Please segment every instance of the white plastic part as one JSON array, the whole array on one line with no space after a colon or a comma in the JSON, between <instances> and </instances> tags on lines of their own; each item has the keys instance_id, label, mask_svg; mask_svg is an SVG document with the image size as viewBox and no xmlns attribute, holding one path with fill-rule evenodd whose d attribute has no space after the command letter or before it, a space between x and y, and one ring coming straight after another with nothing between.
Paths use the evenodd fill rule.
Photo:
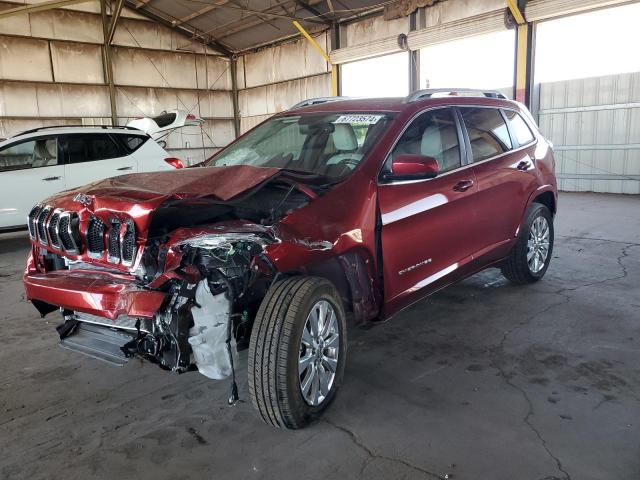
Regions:
<instances>
[{"instance_id":1,"label":"white plastic part","mask_svg":"<svg viewBox=\"0 0 640 480\"><path fill-rule=\"evenodd\" d=\"M128 122L126 126L138 129L150 135L155 140L157 140L169 132L187 126L199 126L203 124L204 120L184 110L173 109L160 115L175 115L173 121L160 127L156 121L160 117L147 117L135 119Z\"/></svg>"},{"instance_id":2,"label":"white plastic part","mask_svg":"<svg viewBox=\"0 0 640 480\"><path fill-rule=\"evenodd\" d=\"M229 302L224 293L213 295L210 290L207 281L201 281L197 287L195 299L200 308L195 306L191 309L194 325L189 331L190 335L188 340L192 348L193 360L200 373L211 379L222 379L228 377L231 373L231 366L226 343L228 331L229 313Z\"/></svg>"}]
</instances>

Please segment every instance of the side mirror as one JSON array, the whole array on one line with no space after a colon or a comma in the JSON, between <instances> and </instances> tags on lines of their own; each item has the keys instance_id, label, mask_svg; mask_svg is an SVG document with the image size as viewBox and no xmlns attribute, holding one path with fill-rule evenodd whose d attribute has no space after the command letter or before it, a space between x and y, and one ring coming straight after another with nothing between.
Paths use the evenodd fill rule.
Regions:
<instances>
[{"instance_id":1,"label":"side mirror","mask_svg":"<svg viewBox=\"0 0 640 480\"><path fill-rule=\"evenodd\" d=\"M393 180L416 180L434 178L439 174L439 168L437 160L433 157L413 154L401 154L392 159L391 172L384 175L384 180L388 181Z\"/></svg>"},{"instance_id":2,"label":"side mirror","mask_svg":"<svg viewBox=\"0 0 640 480\"><path fill-rule=\"evenodd\" d=\"M166 141L162 140L160 140L156 142L164 149L167 145Z\"/></svg>"}]
</instances>

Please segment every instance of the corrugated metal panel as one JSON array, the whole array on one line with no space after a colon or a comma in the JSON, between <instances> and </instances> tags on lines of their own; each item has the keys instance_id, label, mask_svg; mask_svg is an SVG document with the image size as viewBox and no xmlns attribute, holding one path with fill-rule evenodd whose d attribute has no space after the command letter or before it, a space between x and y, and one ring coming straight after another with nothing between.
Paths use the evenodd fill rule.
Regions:
<instances>
[{"instance_id":1,"label":"corrugated metal panel","mask_svg":"<svg viewBox=\"0 0 640 480\"><path fill-rule=\"evenodd\" d=\"M619 193L640 193L640 72L633 73L549 83L540 85L540 99L539 122L541 130L555 145L556 157L556 170L560 189L568 191L589 191Z\"/></svg>"},{"instance_id":2,"label":"corrugated metal panel","mask_svg":"<svg viewBox=\"0 0 640 480\"><path fill-rule=\"evenodd\" d=\"M110 110L107 86L89 86L81 85L32 83L22 82L0 82L0 116L7 117L50 117L54 118L75 117L102 117L110 115Z\"/></svg>"},{"instance_id":3,"label":"corrugated metal panel","mask_svg":"<svg viewBox=\"0 0 640 480\"><path fill-rule=\"evenodd\" d=\"M175 131L163 138L167 143L167 148L174 149L187 149L218 148L224 146L234 139L233 130L233 122L230 120L225 120L207 119L202 128L198 127L186 127Z\"/></svg>"},{"instance_id":4,"label":"corrugated metal panel","mask_svg":"<svg viewBox=\"0 0 640 480\"><path fill-rule=\"evenodd\" d=\"M399 35L408 33L409 29L408 17L387 21L381 16L366 19L349 24L344 29L344 36L341 40L343 47L330 52L330 56L333 63L338 64L356 61L402 51L398 39Z\"/></svg>"},{"instance_id":5,"label":"corrugated metal panel","mask_svg":"<svg viewBox=\"0 0 640 480\"><path fill-rule=\"evenodd\" d=\"M252 117L260 115L270 115L282 111L307 98L330 96L330 74L326 74L269 85L239 91L239 100L241 117Z\"/></svg>"},{"instance_id":6,"label":"corrugated metal panel","mask_svg":"<svg viewBox=\"0 0 640 480\"><path fill-rule=\"evenodd\" d=\"M429 27L452 22L474 16L506 8L506 4L505 0L447 0L438 3L425 9L425 27Z\"/></svg>"},{"instance_id":7,"label":"corrugated metal panel","mask_svg":"<svg viewBox=\"0 0 640 480\"><path fill-rule=\"evenodd\" d=\"M330 54L330 58L334 64L338 64L356 61L403 51L399 42L398 36L372 41L366 44L352 46L333 50Z\"/></svg>"},{"instance_id":8,"label":"corrugated metal panel","mask_svg":"<svg viewBox=\"0 0 640 480\"><path fill-rule=\"evenodd\" d=\"M99 43L103 42L103 35L101 19L99 15L85 13L67 10L50 10L41 12L29 14L30 30L30 36L48 38L59 40L67 40L84 42Z\"/></svg>"},{"instance_id":9,"label":"corrugated metal panel","mask_svg":"<svg viewBox=\"0 0 640 480\"><path fill-rule=\"evenodd\" d=\"M531 0L526 4L525 15L528 21L536 21L575 13L584 12L598 8L623 4L630 3L629 0Z\"/></svg>"},{"instance_id":10,"label":"corrugated metal panel","mask_svg":"<svg viewBox=\"0 0 640 480\"><path fill-rule=\"evenodd\" d=\"M244 71L246 75L246 87L248 88L275 83L312 75L328 72L329 70L327 63L308 41L304 39L300 41L263 50L254 54L243 56L245 62ZM327 34L321 34L315 39L318 43L326 48Z\"/></svg>"},{"instance_id":11,"label":"corrugated metal panel","mask_svg":"<svg viewBox=\"0 0 640 480\"><path fill-rule=\"evenodd\" d=\"M261 115L245 117L241 118L241 133L243 134L245 133L259 124L271 117L273 115L267 114L269 115Z\"/></svg>"},{"instance_id":12,"label":"corrugated metal panel","mask_svg":"<svg viewBox=\"0 0 640 480\"><path fill-rule=\"evenodd\" d=\"M188 53L179 53L159 51L147 51L118 47L113 49L113 66L115 83L121 85L135 85L155 87L190 88L197 88L195 68L195 59L193 55Z\"/></svg>"},{"instance_id":13,"label":"corrugated metal panel","mask_svg":"<svg viewBox=\"0 0 640 480\"><path fill-rule=\"evenodd\" d=\"M59 82L82 83L100 84L104 83L103 67L102 62L102 50L99 45L95 45L66 42L50 42L51 56L55 81Z\"/></svg>"},{"instance_id":14,"label":"corrugated metal panel","mask_svg":"<svg viewBox=\"0 0 640 480\"><path fill-rule=\"evenodd\" d=\"M34 81L53 81L52 74L48 42L44 40L29 39L25 38L3 37L0 36L0 79L8 79Z\"/></svg>"},{"instance_id":15,"label":"corrugated metal panel","mask_svg":"<svg viewBox=\"0 0 640 480\"><path fill-rule=\"evenodd\" d=\"M232 90L232 84L229 60L220 57L206 56L200 55L196 57L198 88L203 89L228 90ZM205 67L206 60L206 69Z\"/></svg>"},{"instance_id":16,"label":"corrugated metal panel","mask_svg":"<svg viewBox=\"0 0 640 480\"><path fill-rule=\"evenodd\" d=\"M117 109L120 115L131 117L150 116L160 114L163 110L176 109L183 109L206 118L233 118L233 112L231 92L209 91L177 90L150 88L126 87L117 87Z\"/></svg>"},{"instance_id":17,"label":"corrugated metal panel","mask_svg":"<svg viewBox=\"0 0 640 480\"><path fill-rule=\"evenodd\" d=\"M408 38L408 45L411 50L417 50L432 45L468 37L506 29L505 22L505 9L502 9L451 22L433 26L418 30L409 33Z\"/></svg>"},{"instance_id":18,"label":"corrugated metal panel","mask_svg":"<svg viewBox=\"0 0 640 480\"><path fill-rule=\"evenodd\" d=\"M359 45L364 45L379 40L383 40L389 38L397 38L398 35L409 33L409 21L408 17L387 21L381 16L377 16L348 24L344 27L344 35L341 36L341 46L348 47Z\"/></svg>"}]
</instances>

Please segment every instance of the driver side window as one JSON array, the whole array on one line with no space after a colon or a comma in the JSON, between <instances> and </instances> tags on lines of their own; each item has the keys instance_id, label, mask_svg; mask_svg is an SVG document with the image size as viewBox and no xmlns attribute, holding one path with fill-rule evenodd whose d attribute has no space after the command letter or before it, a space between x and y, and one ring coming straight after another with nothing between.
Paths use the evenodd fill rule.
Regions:
<instances>
[{"instance_id":1,"label":"driver side window","mask_svg":"<svg viewBox=\"0 0 640 480\"><path fill-rule=\"evenodd\" d=\"M437 160L440 174L461 167L461 159L457 128L453 112L450 108L442 108L423 113L411 123L397 143L392 152L390 160L400 154L412 154L432 157Z\"/></svg>"}]
</instances>

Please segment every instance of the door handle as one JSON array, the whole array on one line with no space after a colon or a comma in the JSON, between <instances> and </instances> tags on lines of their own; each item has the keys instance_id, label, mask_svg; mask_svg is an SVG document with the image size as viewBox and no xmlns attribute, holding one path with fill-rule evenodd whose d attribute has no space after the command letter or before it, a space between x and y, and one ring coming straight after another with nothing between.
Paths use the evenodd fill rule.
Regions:
<instances>
[{"instance_id":1,"label":"door handle","mask_svg":"<svg viewBox=\"0 0 640 480\"><path fill-rule=\"evenodd\" d=\"M46 177L41 180L45 181L53 181L58 180L62 177L58 176L49 176L51 177Z\"/></svg>"},{"instance_id":2,"label":"door handle","mask_svg":"<svg viewBox=\"0 0 640 480\"><path fill-rule=\"evenodd\" d=\"M475 183L471 180L463 180L454 185L453 190L457 192L464 192L471 188L474 184Z\"/></svg>"},{"instance_id":3,"label":"door handle","mask_svg":"<svg viewBox=\"0 0 640 480\"><path fill-rule=\"evenodd\" d=\"M116 169L119 171L132 170L133 167L129 166L127 167L122 167Z\"/></svg>"},{"instance_id":4,"label":"door handle","mask_svg":"<svg viewBox=\"0 0 640 480\"><path fill-rule=\"evenodd\" d=\"M531 161L527 160L522 160L524 161L519 162L516 167L518 170L525 171L529 170L529 169L532 165Z\"/></svg>"}]
</instances>

